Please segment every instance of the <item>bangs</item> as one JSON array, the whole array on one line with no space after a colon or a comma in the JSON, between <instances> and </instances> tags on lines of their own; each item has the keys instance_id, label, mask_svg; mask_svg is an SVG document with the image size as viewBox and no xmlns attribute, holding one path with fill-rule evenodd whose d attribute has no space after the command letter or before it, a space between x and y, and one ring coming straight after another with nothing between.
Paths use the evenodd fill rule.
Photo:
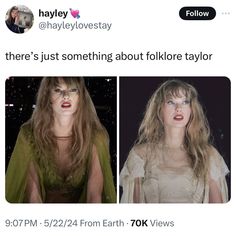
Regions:
<instances>
[{"instance_id":1,"label":"bangs","mask_svg":"<svg viewBox=\"0 0 236 236\"><path fill-rule=\"evenodd\" d=\"M176 88L169 89L169 91L166 91L165 97L164 98L165 100L169 99L173 97L177 97L179 98L183 96L184 96L188 99L191 99L191 92L188 90L184 90L184 89L180 87L176 87Z\"/></svg>"},{"instance_id":2,"label":"bangs","mask_svg":"<svg viewBox=\"0 0 236 236\"><path fill-rule=\"evenodd\" d=\"M163 101L167 101L165 100L175 97L181 98L179 97L185 96L186 98L186 99L190 100L194 99L197 95L195 89L190 85L184 82L176 80L172 81L170 81L165 84L167 85L163 87L162 95L163 99Z\"/></svg>"},{"instance_id":3,"label":"bangs","mask_svg":"<svg viewBox=\"0 0 236 236\"><path fill-rule=\"evenodd\" d=\"M60 87L61 82L62 83L65 83L68 88L80 88L80 83L81 79L76 77L72 78L74 77L53 77L51 78L47 78L49 81L49 88L54 89L52 88Z\"/></svg>"}]
</instances>

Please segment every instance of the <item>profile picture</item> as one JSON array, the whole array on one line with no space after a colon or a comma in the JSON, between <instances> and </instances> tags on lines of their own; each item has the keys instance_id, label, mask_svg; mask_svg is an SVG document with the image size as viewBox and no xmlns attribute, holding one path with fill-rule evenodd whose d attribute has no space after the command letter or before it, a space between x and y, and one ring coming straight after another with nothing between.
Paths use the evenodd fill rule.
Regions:
<instances>
[{"instance_id":1,"label":"profile picture","mask_svg":"<svg viewBox=\"0 0 236 236\"><path fill-rule=\"evenodd\" d=\"M15 33L24 33L28 31L32 26L33 24L34 18L33 14L29 8L23 5L19 5L17 6L13 6L7 11L5 19L6 27L7 25L8 29Z\"/></svg>"},{"instance_id":2,"label":"profile picture","mask_svg":"<svg viewBox=\"0 0 236 236\"><path fill-rule=\"evenodd\" d=\"M120 203L224 203L229 202L230 196L230 81L227 77L120 77L120 182L121 190Z\"/></svg>"},{"instance_id":3,"label":"profile picture","mask_svg":"<svg viewBox=\"0 0 236 236\"><path fill-rule=\"evenodd\" d=\"M116 168L117 164L116 151L116 77L11 77L6 80L6 167L5 196L8 203L116 203Z\"/></svg>"}]
</instances>

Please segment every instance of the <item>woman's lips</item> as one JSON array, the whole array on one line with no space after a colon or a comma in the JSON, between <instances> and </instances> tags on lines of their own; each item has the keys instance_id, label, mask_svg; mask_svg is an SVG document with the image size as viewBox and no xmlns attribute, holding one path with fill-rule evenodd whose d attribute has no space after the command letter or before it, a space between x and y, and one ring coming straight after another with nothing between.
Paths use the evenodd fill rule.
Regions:
<instances>
[{"instance_id":1,"label":"woman's lips","mask_svg":"<svg viewBox=\"0 0 236 236\"><path fill-rule=\"evenodd\" d=\"M179 121L183 120L184 119L183 115L175 115L174 118L174 120Z\"/></svg>"},{"instance_id":2,"label":"woman's lips","mask_svg":"<svg viewBox=\"0 0 236 236\"><path fill-rule=\"evenodd\" d=\"M69 102L63 102L61 106L63 108L70 108L71 107L71 103Z\"/></svg>"}]
</instances>

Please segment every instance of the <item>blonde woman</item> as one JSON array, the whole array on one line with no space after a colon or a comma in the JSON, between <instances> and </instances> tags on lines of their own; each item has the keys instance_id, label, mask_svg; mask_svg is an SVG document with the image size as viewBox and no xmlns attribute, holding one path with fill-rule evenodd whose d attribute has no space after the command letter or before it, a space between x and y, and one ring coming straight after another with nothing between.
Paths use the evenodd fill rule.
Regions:
<instances>
[{"instance_id":1,"label":"blonde woman","mask_svg":"<svg viewBox=\"0 0 236 236\"><path fill-rule=\"evenodd\" d=\"M6 200L12 203L21 203L23 202L32 203L109 203L116 202L116 196L110 162L108 134L100 122L93 103L85 86L83 78L67 78L49 77L42 80L37 96L36 107L30 120L22 125L9 164L6 175Z\"/></svg>"},{"instance_id":2,"label":"blonde woman","mask_svg":"<svg viewBox=\"0 0 236 236\"><path fill-rule=\"evenodd\" d=\"M120 176L120 181L123 191L121 202L126 203L218 203L228 202L228 194L225 176L229 171L223 159L216 149L210 144L209 140L210 132L207 120L198 99L198 95L196 89L189 84L178 80L169 80L162 84L153 94L148 103L144 117L139 129L137 142L131 150L122 170Z\"/></svg>"}]
</instances>

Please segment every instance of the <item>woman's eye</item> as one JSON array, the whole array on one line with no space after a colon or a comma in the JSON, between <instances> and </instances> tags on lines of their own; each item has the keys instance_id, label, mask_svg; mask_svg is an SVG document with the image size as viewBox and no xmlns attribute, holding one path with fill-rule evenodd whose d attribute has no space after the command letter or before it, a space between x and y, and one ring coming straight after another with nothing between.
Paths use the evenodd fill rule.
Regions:
<instances>
[{"instance_id":1,"label":"woman's eye","mask_svg":"<svg viewBox=\"0 0 236 236\"><path fill-rule=\"evenodd\" d=\"M189 100L185 100L184 102L183 100L183 105L187 105L191 103L190 102Z\"/></svg>"},{"instance_id":2,"label":"woman's eye","mask_svg":"<svg viewBox=\"0 0 236 236\"><path fill-rule=\"evenodd\" d=\"M78 90L75 88L71 89L68 91L72 93L77 93Z\"/></svg>"},{"instance_id":3,"label":"woman's eye","mask_svg":"<svg viewBox=\"0 0 236 236\"><path fill-rule=\"evenodd\" d=\"M170 105L174 105L174 102L170 100L166 102L168 103L166 104Z\"/></svg>"},{"instance_id":4,"label":"woman's eye","mask_svg":"<svg viewBox=\"0 0 236 236\"><path fill-rule=\"evenodd\" d=\"M54 92L57 93L61 93L61 90L57 88L58 89L54 89Z\"/></svg>"}]
</instances>

